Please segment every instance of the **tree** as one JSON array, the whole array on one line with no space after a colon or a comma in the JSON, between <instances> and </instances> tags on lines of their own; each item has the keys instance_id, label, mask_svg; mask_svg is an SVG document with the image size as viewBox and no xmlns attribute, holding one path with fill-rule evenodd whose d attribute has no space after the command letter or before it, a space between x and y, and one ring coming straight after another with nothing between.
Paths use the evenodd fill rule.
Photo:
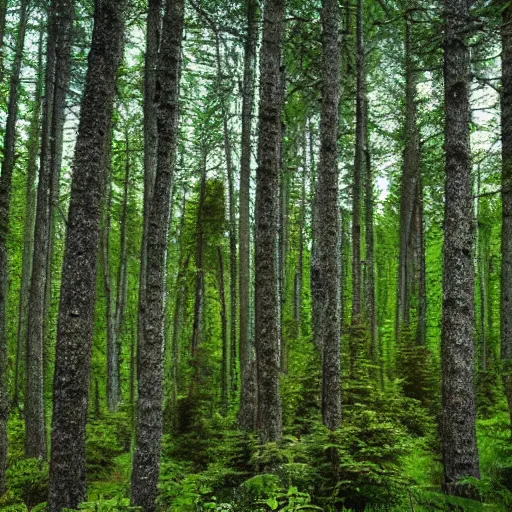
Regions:
<instances>
[{"instance_id":1,"label":"tree","mask_svg":"<svg viewBox=\"0 0 512 512\"><path fill-rule=\"evenodd\" d=\"M246 430L251 430L255 427L256 409L256 367L253 355L254 350L253 343L250 337L250 286L251 280L250 273L250 200L251 154L252 146L251 142L252 116L254 97L254 68L256 57L257 29L257 18L258 6L256 0L247 0L247 30L244 48L244 66L242 100L242 119L239 204L239 295L240 299L239 312L240 319L239 336L240 377L241 383L239 421L242 428Z\"/></svg>"},{"instance_id":2,"label":"tree","mask_svg":"<svg viewBox=\"0 0 512 512\"><path fill-rule=\"evenodd\" d=\"M341 426L341 364L340 327L341 323L340 306L340 240L338 168L338 151L337 146L339 119L340 81L339 20L339 9L337 0L323 0L321 14L323 33L322 107L320 131L320 156L316 189L317 253L321 299L319 324L314 327L320 331L319 344L323 349L322 417L324 423L331 431Z\"/></svg>"},{"instance_id":3,"label":"tree","mask_svg":"<svg viewBox=\"0 0 512 512\"><path fill-rule=\"evenodd\" d=\"M43 379L43 343L47 304L49 299L47 295L51 249L51 232L59 181L65 117L66 97L69 79L74 11L75 6L73 1L65 0L54 0L50 5L45 86L41 140L39 175L34 233L34 244L31 282L28 303L27 360L25 403L26 424L25 453L28 457L37 457L46 458L46 432L44 414Z\"/></svg>"},{"instance_id":4,"label":"tree","mask_svg":"<svg viewBox=\"0 0 512 512\"><path fill-rule=\"evenodd\" d=\"M509 4L502 12L501 38L502 46L502 85L501 104L502 144L502 181L501 186L502 208L502 222L501 245L502 262L501 277L501 339L502 377L504 389L508 404L511 424L512 429L512 292L511 288L512 278L512 80L512 8Z\"/></svg>"},{"instance_id":5,"label":"tree","mask_svg":"<svg viewBox=\"0 0 512 512\"><path fill-rule=\"evenodd\" d=\"M7 344L6 321L6 308L8 285L8 268L7 239L9 231L9 219L12 178L15 164L16 126L18 115L18 102L20 83L20 76L29 10L29 0L23 0L21 3L14 58L11 71L7 112L6 128L4 138L3 157L0 178L0 495L5 489L5 472L7 457L7 424L9 409L9 396L7 374Z\"/></svg>"},{"instance_id":6,"label":"tree","mask_svg":"<svg viewBox=\"0 0 512 512\"><path fill-rule=\"evenodd\" d=\"M281 117L281 47L283 27L284 7L284 0L266 0L264 9L262 45L260 51L260 96L259 119L258 164L256 178L255 233L255 339L257 362L258 396L257 429L262 442L276 441L281 438L282 422L282 412L279 385L280 363L280 330L278 324L279 312L278 275L276 250L279 221L279 188Z\"/></svg>"},{"instance_id":7,"label":"tree","mask_svg":"<svg viewBox=\"0 0 512 512\"><path fill-rule=\"evenodd\" d=\"M94 318L94 309L96 285L96 268L100 231L101 212L105 191L107 149L115 92L116 75L123 53L124 18L124 2L113 0L96 0L94 12L94 26L75 152L71 193L62 277L57 336L53 396L53 417L51 441L50 476L48 505L51 512L59 512L64 508L76 508L86 497L85 452L85 432L88 404L90 360Z\"/></svg>"},{"instance_id":8,"label":"tree","mask_svg":"<svg viewBox=\"0 0 512 512\"><path fill-rule=\"evenodd\" d=\"M148 214L146 287L140 321L142 336L139 341L138 364L138 395L136 415L136 431L135 450L132 467L132 478L131 501L133 505L142 507L145 512L150 512L156 509L157 486L159 470L162 423L164 323L164 280L168 229L170 213L170 198L176 153L178 129L178 106L182 35L184 20L184 0L166 0L155 90L157 94L157 125L158 145L156 173Z\"/></svg>"},{"instance_id":9,"label":"tree","mask_svg":"<svg viewBox=\"0 0 512 512\"><path fill-rule=\"evenodd\" d=\"M445 491L451 494L464 494L468 492L467 486L460 484L460 480L469 476L479 478L478 456L475 424L476 410L473 377L474 347L474 269L472 256L473 246L473 210L470 167L469 130L470 113L469 108L469 79L470 65L467 41L468 36L469 2L465 0L445 0L444 82L445 118L445 186L443 294L442 329L442 435Z\"/></svg>"}]
</instances>

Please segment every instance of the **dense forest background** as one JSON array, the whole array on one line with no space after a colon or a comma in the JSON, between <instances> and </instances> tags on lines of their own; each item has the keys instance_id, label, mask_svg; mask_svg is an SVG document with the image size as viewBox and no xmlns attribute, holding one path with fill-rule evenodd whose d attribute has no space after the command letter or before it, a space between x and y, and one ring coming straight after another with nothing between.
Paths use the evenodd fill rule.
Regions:
<instances>
[{"instance_id":1,"label":"dense forest background","mask_svg":"<svg viewBox=\"0 0 512 512\"><path fill-rule=\"evenodd\" d=\"M512 509L512 10L509 1L451 0L239 0L0 0L0 137L3 141L0 182L0 510L182 511L229 510L507 511Z\"/></svg>"}]
</instances>

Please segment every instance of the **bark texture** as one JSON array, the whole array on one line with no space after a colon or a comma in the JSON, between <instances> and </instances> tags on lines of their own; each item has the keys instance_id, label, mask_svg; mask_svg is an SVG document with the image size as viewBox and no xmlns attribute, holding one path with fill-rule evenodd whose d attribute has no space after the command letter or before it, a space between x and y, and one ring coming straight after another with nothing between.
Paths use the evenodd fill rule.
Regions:
<instances>
[{"instance_id":1,"label":"bark texture","mask_svg":"<svg viewBox=\"0 0 512 512\"><path fill-rule=\"evenodd\" d=\"M86 499L85 431L88 405L91 347L94 321L94 309L96 285L96 266L100 232L101 210L104 198L107 149L115 91L116 76L123 50L124 16L124 1L112 0L95 0L93 33L73 166L73 175L62 276L56 347L56 355L53 392L53 418L51 442L50 475L48 507L51 512L60 512L64 507L75 508Z\"/></svg>"},{"instance_id":2,"label":"bark texture","mask_svg":"<svg viewBox=\"0 0 512 512\"><path fill-rule=\"evenodd\" d=\"M144 103L143 107L144 117L143 123L144 131L144 181L143 226L141 249L141 258L139 282L139 309L144 307L146 283L147 259L147 234L149 226L149 213L155 178L157 163L158 133L157 122L156 86L157 82L158 54L161 34L162 16L162 0L148 0L148 9L146 29L146 50L144 66ZM140 314L138 320L138 332L139 344L143 333Z\"/></svg>"},{"instance_id":3,"label":"bark texture","mask_svg":"<svg viewBox=\"0 0 512 512\"><path fill-rule=\"evenodd\" d=\"M502 377L504 389L508 404L512 429L512 6L508 5L503 11L502 18L501 38L502 42L502 85L501 108L502 140L502 221L501 249L502 253L501 286L501 345Z\"/></svg>"},{"instance_id":4,"label":"bark texture","mask_svg":"<svg viewBox=\"0 0 512 512\"><path fill-rule=\"evenodd\" d=\"M469 74L470 70L469 49L467 45L469 10L469 0L445 0L444 82L445 92L445 227L443 281L442 348L442 436L445 491L451 494L467 494L467 487L458 483L464 477L479 477L475 424L476 409L473 377L474 349L474 281L473 248L473 211L470 166L469 125L470 120L469 101Z\"/></svg>"},{"instance_id":5,"label":"bark texture","mask_svg":"<svg viewBox=\"0 0 512 512\"><path fill-rule=\"evenodd\" d=\"M49 298L47 291L51 253L51 230L54 207L53 200L58 191L58 177L60 170L65 116L66 96L69 79L71 52L71 43L74 14L74 2L70 0L53 0L50 6L44 100L41 136L40 162L34 237L34 245L31 282L28 305L27 357L27 372L25 402L26 435L25 442L25 453L27 457L39 457L46 458L46 434L45 430L43 386L44 378L44 331L47 305Z\"/></svg>"},{"instance_id":6,"label":"bark texture","mask_svg":"<svg viewBox=\"0 0 512 512\"><path fill-rule=\"evenodd\" d=\"M181 46L184 20L184 0L166 0L156 86L158 148L155 180L148 213L146 289L139 320L143 333L139 340L138 363L138 394L136 414L136 436L132 470L131 503L147 512L155 511L156 505L163 417L162 411L163 383L165 270L168 228L171 207L170 200L176 153L178 128L178 106Z\"/></svg>"},{"instance_id":7,"label":"bark texture","mask_svg":"<svg viewBox=\"0 0 512 512\"><path fill-rule=\"evenodd\" d=\"M28 15L29 0L22 0L20 7L20 16L18 26L14 56L11 72L7 110L7 117L4 137L3 156L0 179L0 496L6 490L5 483L5 473L7 457L7 425L9 409L9 393L7 377L8 365L6 321L6 309L8 286L8 267L7 240L9 232L10 200L12 179L15 163L15 149L17 136L16 129L16 124L18 116L18 101L20 85L20 76Z\"/></svg>"},{"instance_id":8,"label":"bark texture","mask_svg":"<svg viewBox=\"0 0 512 512\"><path fill-rule=\"evenodd\" d=\"M321 288L321 299L320 308L321 325L317 326L320 344L323 348L322 416L324 424L332 431L341 425L341 361L340 328L341 324L340 309L340 236L338 188L338 149L337 145L339 118L340 84L339 9L337 0L323 0L321 15L323 34L323 46L322 105L320 131L320 155L316 188L317 200L317 250L319 277Z\"/></svg>"},{"instance_id":9,"label":"bark texture","mask_svg":"<svg viewBox=\"0 0 512 512\"><path fill-rule=\"evenodd\" d=\"M266 0L264 10L262 45L260 52L260 90L258 164L256 179L255 232L255 340L257 360L258 401L257 424L257 431L262 442L278 441L282 436L282 409L279 385L280 363L280 331L279 327L278 258L277 251L279 220L279 182L282 96L281 91L281 46L283 29L284 7L284 0Z\"/></svg>"},{"instance_id":10,"label":"bark texture","mask_svg":"<svg viewBox=\"0 0 512 512\"><path fill-rule=\"evenodd\" d=\"M238 420L242 430L253 430L255 426L256 412L256 377L254 359L250 356L254 353L253 342L250 335L250 288L251 284L250 273L250 198L252 113L254 100L255 64L256 56L258 4L256 0L247 0L247 30L244 51L244 68L242 100L242 122L239 201L239 302L239 351L241 387Z\"/></svg>"}]
</instances>

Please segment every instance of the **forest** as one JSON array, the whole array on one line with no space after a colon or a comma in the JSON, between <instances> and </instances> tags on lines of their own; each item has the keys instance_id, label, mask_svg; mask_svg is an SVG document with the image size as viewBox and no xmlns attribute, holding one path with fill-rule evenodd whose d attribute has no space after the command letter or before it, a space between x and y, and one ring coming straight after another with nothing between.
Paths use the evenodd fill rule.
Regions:
<instances>
[{"instance_id":1,"label":"forest","mask_svg":"<svg viewBox=\"0 0 512 512\"><path fill-rule=\"evenodd\" d=\"M0 510L8 512L200 512L204 511L505 512L512 510L512 2L503 0L0 0Z\"/></svg>"}]
</instances>

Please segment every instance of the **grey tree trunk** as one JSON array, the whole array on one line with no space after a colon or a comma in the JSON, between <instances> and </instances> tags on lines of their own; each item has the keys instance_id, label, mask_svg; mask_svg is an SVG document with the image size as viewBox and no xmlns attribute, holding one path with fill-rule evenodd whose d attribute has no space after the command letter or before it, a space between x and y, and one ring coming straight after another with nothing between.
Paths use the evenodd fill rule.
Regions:
<instances>
[{"instance_id":1,"label":"grey tree trunk","mask_svg":"<svg viewBox=\"0 0 512 512\"><path fill-rule=\"evenodd\" d=\"M475 425L476 409L473 377L474 349L474 285L473 246L473 209L470 171L469 124L470 120L469 101L469 79L470 69L469 48L467 44L468 32L469 0L445 0L444 94L445 106L445 225L443 283L442 348L442 437L445 491L451 494L463 495L468 493L468 487L459 483L461 479L470 476L478 478L479 474Z\"/></svg>"},{"instance_id":2,"label":"grey tree trunk","mask_svg":"<svg viewBox=\"0 0 512 512\"><path fill-rule=\"evenodd\" d=\"M362 309L362 276L361 253L361 213L362 179L364 164L364 145L365 141L364 128L364 79L364 51L363 28L362 0L358 0L356 14L356 131L353 186L352 191L352 324L361 321Z\"/></svg>"},{"instance_id":3,"label":"grey tree trunk","mask_svg":"<svg viewBox=\"0 0 512 512\"><path fill-rule=\"evenodd\" d=\"M283 0L266 0L264 8L262 46L260 52L260 93L258 159L255 213L255 340L257 360L258 402L257 421L257 430L262 443L280 440L282 433L282 410L279 384L280 368L280 334L279 323L278 260L277 250L279 221L279 183L282 98L281 87L281 47L285 7Z\"/></svg>"},{"instance_id":4,"label":"grey tree trunk","mask_svg":"<svg viewBox=\"0 0 512 512\"><path fill-rule=\"evenodd\" d=\"M22 0L20 7L20 12L13 63L11 72L6 126L3 149L3 158L1 166L0 185L0 496L6 490L5 483L5 474L7 454L7 425L9 409L9 398L7 372L8 370L7 355L6 309L8 286L8 266L7 241L9 229L10 202L12 178L15 164L16 126L18 115L18 101L20 85L20 76L28 15L29 0Z\"/></svg>"},{"instance_id":5,"label":"grey tree trunk","mask_svg":"<svg viewBox=\"0 0 512 512\"><path fill-rule=\"evenodd\" d=\"M4 78L4 46L6 23L6 16L7 12L8 0L0 0L0 83L2 83Z\"/></svg>"},{"instance_id":6,"label":"grey tree trunk","mask_svg":"<svg viewBox=\"0 0 512 512\"><path fill-rule=\"evenodd\" d=\"M157 165L157 154L158 142L156 92L158 56L162 25L162 0L148 0L148 8L146 28L146 50L144 66L144 103L143 107L144 113L144 182L143 217L143 228L141 246L141 257L139 283L139 310L144 309L147 263L147 234L149 227L149 213L154 184ZM142 314L138 315L138 332L139 344L143 335L142 320Z\"/></svg>"},{"instance_id":7,"label":"grey tree trunk","mask_svg":"<svg viewBox=\"0 0 512 512\"><path fill-rule=\"evenodd\" d=\"M34 235L34 245L31 282L28 306L28 316L25 409L26 432L25 445L25 456L30 457L39 457L46 458L46 431L44 417L44 330L47 306L49 300L48 281L51 256L51 229L53 217L55 195L58 194L58 176L60 172L66 97L68 87L74 14L74 2L69 0L53 0L50 6L45 84L41 138L39 177Z\"/></svg>"},{"instance_id":8,"label":"grey tree trunk","mask_svg":"<svg viewBox=\"0 0 512 512\"><path fill-rule=\"evenodd\" d=\"M501 107L502 141L502 222L501 247L502 257L501 280L501 346L502 378L509 409L511 428L512 430L512 6L508 5L504 10L502 16L501 38L502 42L502 84Z\"/></svg>"},{"instance_id":9,"label":"grey tree trunk","mask_svg":"<svg viewBox=\"0 0 512 512\"><path fill-rule=\"evenodd\" d=\"M196 356L196 352L202 341L205 292L205 275L204 262L205 238L203 218L204 206L206 198L207 160L207 150L203 147L203 157L199 201L197 212L196 225L196 231L195 270L195 287L194 310L194 315L192 332L191 351L192 358Z\"/></svg>"},{"instance_id":10,"label":"grey tree trunk","mask_svg":"<svg viewBox=\"0 0 512 512\"><path fill-rule=\"evenodd\" d=\"M20 294L19 313L17 337L17 349L13 407L18 407L20 398L22 383L22 358L26 351L27 324L28 318L27 312L32 270L34 239L34 226L35 214L37 161L39 150L41 111L44 76L43 68L44 36L43 24L41 24L40 32L36 78L36 85L33 103L32 116L30 120L27 165L27 176L25 202L26 207L24 223L21 288Z\"/></svg>"},{"instance_id":11,"label":"grey tree trunk","mask_svg":"<svg viewBox=\"0 0 512 512\"><path fill-rule=\"evenodd\" d=\"M218 266L218 286L220 306L221 328L222 350L221 388L221 406L222 414L226 415L228 406L229 388L229 350L227 330L227 316L224 281L224 265L223 261L222 246L217 246Z\"/></svg>"},{"instance_id":12,"label":"grey tree trunk","mask_svg":"<svg viewBox=\"0 0 512 512\"><path fill-rule=\"evenodd\" d=\"M415 260L411 253L413 249L410 242L417 234L415 230L414 213L418 203L419 180L420 170L420 157L419 134L417 123L416 91L417 83L417 74L414 69L412 50L411 22L408 15L406 15L405 24L405 100L406 104L405 133L405 145L401 184L400 201L399 263L397 284L398 290L396 320L396 331L397 337L403 326L409 323L410 319L411 295L411 287L415 281L414 268Z\"/></svg>"},{"instance_id":13,"label":"grey tree trunk","mask_svg":"<svg viewBox=\"0 0 512 512\"><path fill-rule=\"evenodd\" d=\"M56 354L53 393L53 414L48 507L51 512L59 512L64 508L76 508L86 497L85 448L85 433L88 405L91 348L94 322L97 256L100 236L101 211L105 192L105 177L109 136L115 91L116 76L123 52L124 12L125 1L111 0L95 0L94 26L75 152L71 193L62 275L56 346Z\"/></svg>"},{"instance_id":14,"label":"grey tree trunk","mask_svg":"<svg viewBox=\"0 0 512 512\"><path fill-rule=\"evenodd\" d=\"M139 311L142 334L139 340L138 359L138 394L136 416L136 434L135 449L132 466L131 491L131 504L142 508L146 512L155 511L156 503L163 418L162 409L163 386L164 321L165 270L172 184L176 155L178 128L178 107L181 47L184 19L184 0L166 0L156 84L158 150L155 180L148 212L146 288L143 306Z\"/></svg>"},{"instance_id":15,"label":"grey tree trunk","mask_svg":"<svg viewBox=\"0 0 512 512\"><path fill-rule=\"evenodd\" d=\"M256 380L255 365L251 358L253 351L253 342L250 335L250 289L251 283L250 274L250 203L251 145L252 116L254 97L254 83L257 35L257 22L258 4L257 0L247 0L247 30L244 51L244 67L242 107L242 123L240 177L239 206L239 310L239 351L241 390L240 395L240 407L238 415L239 424L243 430L253 430L255 426L256 410Z\"/></svg>"},{"instance_id":16,"label":"grey tree trunk","mask_svg":"<svg viewBox=\"0 0 512 512\"><path fill-rule=\"evenodd\" d=\"M321 326L318 326L323 355L322 417L325 426L331 430L340 427L342 419L341 408L341 355L340 278L340 252L339 193L338 178L339 178L337 142L339 127L340 74L339 22L339 8L337 0L323 0L321 13L323 54L322 89L322 105L320 131L320 156L316 188L317 220L317 251L319 274L319 279L321 286Z\"/></svg>"}]
</instances>

